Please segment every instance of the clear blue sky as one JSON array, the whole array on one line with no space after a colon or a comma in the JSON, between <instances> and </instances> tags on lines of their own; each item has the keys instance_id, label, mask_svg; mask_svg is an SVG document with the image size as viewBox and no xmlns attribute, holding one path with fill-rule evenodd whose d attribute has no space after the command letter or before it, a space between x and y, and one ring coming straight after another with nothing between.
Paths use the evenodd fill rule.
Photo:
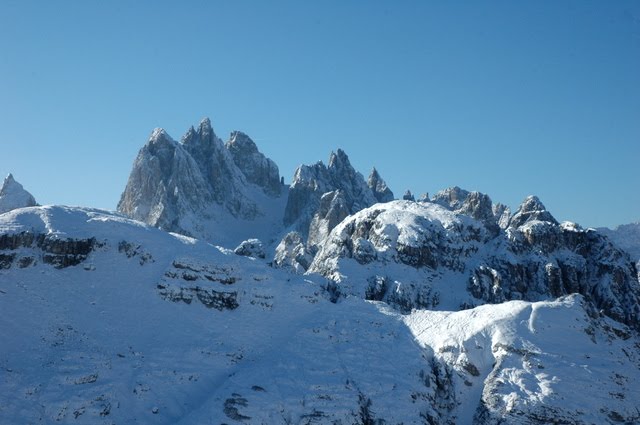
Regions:
<instances>
[{"instance_id":1,"label":"clear blue sky","mask_svg":"<svg viewBox=\"0 0 640 425\"><path fill-rule=\"evenodd\" d=\"M41 202L115 209L135 156L154 127L163 127L176 139L204 116L210 117L216 132L225 141L230 131L240 129L255 139L260 149L277 162L288 182L298 164L326 160L331 150L342 147L365 176L375 165L398 197L408 188L418 195L455 185L483 192L514 208L529 194L536 194L559 220L573 220L585 226L610 226L640 220L640 1L431 2L427 1L103 1L0 1L0 174L12 173Z\"/></svg>"}]
</instances>

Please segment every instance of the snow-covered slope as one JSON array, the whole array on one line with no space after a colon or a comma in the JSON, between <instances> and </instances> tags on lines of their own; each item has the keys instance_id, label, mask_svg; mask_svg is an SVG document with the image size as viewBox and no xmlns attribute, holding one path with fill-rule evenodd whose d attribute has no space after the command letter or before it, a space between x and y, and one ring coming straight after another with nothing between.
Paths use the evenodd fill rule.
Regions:
<instances>
[{"instance_id":1,"label":"snow-covered slope","mask_svg":"<svg viewBox=\"0 0 640 425\"><path fill-rule=\"evenodd\" d=\"M640 329L640 289L634 264L627 255L594 230L584 230L572 223L558 224L536 197L526 199L511 219L507 230L500 229L493 220L482 216L476 219L472 210L469 215L452 211L438 204L428 202L396 201L367 208L346 219L333 230L308 270L313 273L319 273L338 282L340 291L375 300L382 300L405 312L418 308L457 310L485 303L496 303L517 299L534 301L551 299L573 293L582 293L590 303L611 317ZM492 214L489 200L487 214Z\"/></svg>"},{"instance_id":2,"label":"snow-covered slope","mask_svg":"<svg viewBox=\"0 0 640 425\"><path fill-rule=\"evenodd\" d=\"M29 192L24 189L22 185L15 180L12 174L9 174L4 180L1 188L0 189L0 214L19 208L35 206L36 202L33 196Z\"/></svg>"},{"instance_id":3,"label":"snow-covered slope","mask_svg":"<svg viewBox=\"0 0 640 425\"><path fill-rule=\"evenodd\" d=\"M335 284L317 276L302 277L267 267L264 262L101 210L50 206L19 209L0 216L0 423L59 423L92 424L131 423L185 424L338 423L348 424L499 423L545 423L556 417L567 423L600 423L638 420L639 341L635 332L622 324L594 314L580 296L535 303L517 301L459 311L414 311L404 317L383 303L338 294ZM448 230L467 225L469 232L479 225L431 205L432 219L436 214Z\"/></svg>"},{"instance_id":4,"label":"snow-covered slope","mask_svg":"<svg viewBox=\"0 0 640 425\"><path fill-rule=\"evenodd\" d=\"M403 318L422 347L432 350L436 359L449 366L456 408L456 423L501 424L580 424L637 423L640 419L640 413L637 408L640 397L640 389L635 381L640 374L640 346L634 337L618 323L605 318L594 319L585 311L589 308L581 295L573 295L553 301L530 302L514 301L455 312L417 311Z\"/></svg>"}]
</instances>

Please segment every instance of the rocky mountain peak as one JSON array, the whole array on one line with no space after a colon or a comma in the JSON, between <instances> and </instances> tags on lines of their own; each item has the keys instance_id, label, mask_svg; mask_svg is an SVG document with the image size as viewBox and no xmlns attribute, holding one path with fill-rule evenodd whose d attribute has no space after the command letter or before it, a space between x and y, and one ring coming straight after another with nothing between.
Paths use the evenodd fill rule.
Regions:
<instances>
[{"instance_id":1,"label":"rocky mountain peak","mask_svg":"<svg viewBox=\"0 0 640 425\"><path fill-rule=\"evenodd\" d=\"M276 196L281 193L282 185L280 181L279 169L275 162L268 158L260 152L252 139L247 135L240 131L235 131L231 133L229 141L226 142L225 147L230 154L235 164L240 170L246 178L248 182L252 183L262 188L269 195Z\"/></svg>"},{"instance_id":2,"label":"rocky mountain peak","mask_svg":"<svg viewBox=\"0 0 640 425\"><path fill-rule=\"evenodd\" d=\"M275 163L260 153L251 139L242 132L234 132L227 146L216 135L208 118L204 118L196 128L191 126L178 144L162 129L155 129L135 160L127 185L118 205L118 210L128 216L160 228L209 240L215 240L215 235L225 236L215 228L224 218L251 220L264 215L261 207L264 196L274 196L280 193L279 171ZM257 186L259 190L252 189L251 185Z\"/></svg>"},{"instance_id":3,"label":"rocky mountain peak","mask_svg":"<svg viewBox=\"0 0 640 425\"><path fill-rule=\"evenodd\" d=\"M230 139L225 145L229 151L233 151L242 152L246 154L253 154L258 152L258 148L251 138L246 134L240 131L233 131L230 135Z\"/></svg>"},{"instance_id":4,"label":"rocky mountain peak","mask_svg":"<svg viewBox=\"0 0 640 425\"><path fill-rule=\"evenodd\" d=\"M394 198L394 194L389 188L386 183L379 174L376 168L374 167L371 172L367 180L367 184L371 189L374 195L378 202L391 202Z\"/></svg>"},{"instance_id":5,"label":"rocky mountain peak","mask_svg":"<svg viewBox=\"0 0 640 425\"><path fill-rule=\"evenodd\" d=\"M519 227L528 222L536 220L537 221L548 222L557 225L557 221L546 208L536 195L529 195L522 203L509 222L509 227L515 228Z\"/></svg>"},{"instance_id":6,"label":"rocky mountain peak","mask_svg":"<svg viewBox=\"0 0 640 425\"><path fill-rule=\"evenodd\" d=\"M434 195L433 202L441 205L451 210L456 210L462 207L462 205L467 198L469 196L470 192L461 188L457 186L454 186L440 191Z\"/></svg>"},{"instance_id":7,"label":"rocky mountain peak","mask_svg":"<svg viewBox=\"0 0 640 425\"><path fill-rule=\"evenodd\" d=\"M459 213L465 214L475 219L483 221L495 219L494 218L491 199L488 195L475 191L469 193L460 206L456 211Z\"/></svg>"},{"instance_id":8,"label":"rocky mountain peak","mask_svg":"<svg viewBox=\"0 0 640 425\"><path fill-rule=\"evenodd\" d=\"M212 127L210 119L207 117L205 117L200 121L199 126L200 130L203 131L207 131L212 132Z\"/></svg>"},{"instance_id":9,"label":"rocky mountain peak","mask_svg":"<svg viewBox=\"0 0 640 425\"><path fill-rule=\"evenodd\" d=\"M352 169L349 158L345 152L341 149L337 149L337 152L331 152L328 167L329 169L334 168L340 170L347 170Z\"/></svg>"},{"instance_id":10,"label":"rocky mountain peak","mask_svg":"<svg viewBox=\"0 0 640 425\"><path fill-rule=\"evenodd\" d=\"M415 198L412 192L408 189L407 189L404 194L402 198L403 200L410 201L415 201Z\"/></svg>"},{"instance_id":11,"label":"rocky mountain peak","mask_svg":"<svg viewBox=\"0 0 640 425\"><path fill-rule=\"evenodd\" d=\"M0 214L19 208L28 207L37 205L34 197L29 192L25 190L21 184L16 181L10 172L4 180L1 188L0 189Z\"/></svg>"},{"instance_id":12,"label":"rocky mountain peak","mask_svg":"<svg viewBox=\"0 0 640 425\"><path fill-rule=\"evenodd\" d=\"M490 230L493 235L497 234L499 227L499 221L506 207L500 206L495 211L490 196L477 191L468 191L456 186L437 192L432 201L458 214L462 214L483 222L486 227Z\"/></svg>"},{"instance_id":13,"label":"rocky mountain peak","mask_svg":"<svg viewBox=\"0 0 640 425\"><path fill-rule=\"evenodd\" d=\"M458 212L434 203L399 201L372 206L348 217L336 226L325 239L309 270L323 275L339 283L341 292L396 304L401 311L407 312L414 308L432 308L442 304L463 308L481 303L500 303L511 299L526 300L552 299L579 292L597 311L636 329L640 329L640 288L638 284L636 267L625 252L617 248L605 237L592 229L585 230L572 223L556 224L537 198L528 198L513 219L532 224L502 231L489 217L474 218L461 207ZM466 206L479 205L474 211L484 212L490 204L486 196L473 191ZM461 298L446 300L455 284L460 288ZM393 282L392 290L387 282Z\"/></svg>"},{"instance_id":14,"label":"rocky mountain peak","mask_svg":"<svg viewBox=\"0 0 640 425\"><path fill-rule=\"evenodd\" d=\"M197 149L201 152L210 152L216 141L221 145L222 143L213 130L210 119L205 117L200 122L196 130L192 125L182 138L181 143L190 150L193 151Z\"/></svg>"},{"instance_id":15,"label":"rocky mountain peak","mask_svg":"<svg viewBox=\"0 0 640 425\"><path fill-rule=\"evenodd\" d=\"M149 136L148 143L156 144L159 143L173 142L173 140L167 133L164 128L156 127Z\"/></svg>"},{"instance_id":16,"label":"rocky mountain peak","mask_svg":"<svg viewBox=\"0 0 640 425\"><path fill-rule=\"evenodd\" d=\"M309 236L309 227L319 209L322 196L328 192L340 190L341 194L335 200L340 199L349 215L378 202L373 192L362 175L353 168L346 153L339 148L336 152L332 152L327 167L321 161L311 166L302 165L295 171L284 216L284 222L286 226L294 225L295 229L304 237ZM328 229L324 225L314 227Z\"/></svg>"}]
</instances>

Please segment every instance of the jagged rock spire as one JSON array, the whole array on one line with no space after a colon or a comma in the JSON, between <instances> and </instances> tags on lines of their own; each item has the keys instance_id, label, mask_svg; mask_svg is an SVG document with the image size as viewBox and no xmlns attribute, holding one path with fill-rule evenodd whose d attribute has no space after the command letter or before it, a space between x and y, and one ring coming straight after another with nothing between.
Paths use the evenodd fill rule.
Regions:
<instances>
[{"instance_id":1,"label":"jagged rock spire","mask_svg":"<svg viewBox=\"0 0 640 425\"><path fill-rule=\"evenodd\" d=\"M196 128L190 127L179 143L175 141L162 129L155 129L135 160L127 185L118 205L118 210L126 215L157 227L210 240L215 231L213 222L226 215L241 219L252 219L263 214L257 199L261 191L268 196L277 196L281 189L278 169L275 163L260 153L251 139L243 133L235 131L226 146L216 135L208 118L203 118Z\"/></svg>"},{"instance_id":2,"label":"jagged rock spire","mask_svg":"<svg viewBox=\"0 0 640 425\"><path fill-rule=\"evenodd\" d=\"M28 207L37 205L34 197L29 192L25 190L21 184L16 181L11 173L9 173L3 182L2 188L0 190L0 214L19 208Z\"/></svg>"},{"instance_id":3,"label":"jagged rock spire","mask_svg":"<svg viewBox=\"0 0 640 425\"><path fill-rule=\"evenodd\" d=\"M415 201L415 198L411 191L408 188L403 196L403 200L411 201Z\"/></svg>"},{"instance_id":4,"label":"jagged rock spire","mask_svg":"<svg viewBox=\"0 0 640 425\"><path fill-rule=\"evenodd\" d=\"M509 223L509 227L516 228L526 223L534 220L548 222L557 225L557 221L546 208L537 196L532 195L525 198L525 199L511 219Z\"/></svg>"},{"instance_id":5,"label":"jagged rock spire","mask_svg":"<svg viewBox=\"0 0 640 425\"><path fill-rule=\"evenodd\" d=\"M235 131L231 133L229 141L225 145L235 163L245 176L249 182L262 187L268 193L272 195L279 195L281 191L281 183L278 166L270 159L261 153L252 139L244 133L239 131Z\"/></svg>"},{"instance_id":6,"label":"jagged rock spire","mask_svg":"<svg viewBox=\"0 0 640 425\"><path fill-rule=\"evenodd\" d=\"M287 205L285 209L284 220L285 226L294 226L305 239L308 235L311 222L318 211L322 196L328 192L340 190L347 210L349 214L353 213L378 202L363 176L353 168L346 153L341 148L330 154L328 166L324 165L321 161L310 166L304 164L296 169L291 185Z\"/></svg>"},{"instance_id":7,"label":"jagged rock spire","mask_svg":"<svg viewBox=\"0 0 640 425\"><path fill-rule=\"evenodd\" d=\"M394 198L394 194L389 188L386 183L379 174L376 168L374 167L371 172L368 178L367 183L369 187L372 191L374 195L378 202L391 202Z\"/></svg>"}]
</instances>

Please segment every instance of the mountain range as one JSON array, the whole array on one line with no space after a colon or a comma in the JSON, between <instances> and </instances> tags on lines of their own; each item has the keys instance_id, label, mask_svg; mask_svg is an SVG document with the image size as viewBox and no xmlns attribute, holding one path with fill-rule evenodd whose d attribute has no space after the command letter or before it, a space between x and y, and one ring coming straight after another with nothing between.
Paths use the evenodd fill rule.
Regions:
<instances>
[{"instance_id":1,"label":"mountain range","mask_svg":"<svg viewBox=\"0 0 640 425\"><path fill-rule=\"evenodd\" d=\"M249 136L236 130L224 143L206 118L176 142L162 129L154 130L136 158L116 212L78 207L42 206L9 175L0 191L0 369L0 423L361 424L587 424L640 422L640 324L639 225L626 225L615 230L583 228L572 222L559 223L536 196L528 196L513 213L487 195L454 187L415 200L409 192L399 201L374 167L366 178L353 168L346 153L338 148L325 163L298 166L290 185L285 185L276 163L262 154Z\"/></svg>"}]
</instances>

